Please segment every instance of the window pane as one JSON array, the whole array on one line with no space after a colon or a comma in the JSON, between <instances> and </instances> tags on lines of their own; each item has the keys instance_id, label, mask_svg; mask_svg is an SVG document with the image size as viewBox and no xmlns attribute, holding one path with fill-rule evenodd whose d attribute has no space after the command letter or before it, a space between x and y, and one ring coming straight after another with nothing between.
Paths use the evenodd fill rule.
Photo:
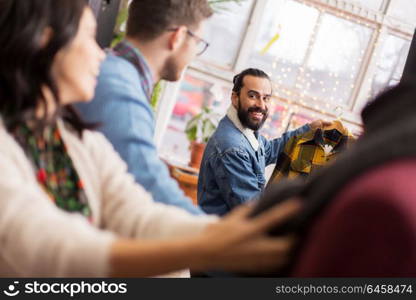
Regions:
<instances>
[{"instance_id":1,"label":"window pane","mask_svg":"<svg viewBox=\"0 0 416 300\"><path fill-rule=\"evenodd\" d=\"M252 55L249 62L249 66L260 68L271 74L274 80L281 85L290 87L295 85L297 75L305 57L310 39L319 14L318 10L295 1L275 0L270 0L267 5L261 26L259 38L256 44L255 52ZM270 48L265 52L267 46L274 37L278 39L272 44L270 44Z\"/></svg>"},{"instance_id":2,"label":"window pane","mask_svg":"<svg viewBox=\"0 0 416 300\"><path fill-rule=\"evenodd\" d=\"M287 121L289 110L286 108L288 107L274 101L273 101L269 109L269 116L261 130L261 134L265 136L267 139L271 139L279 137L284 133L286 125L284 121Z\"/></svg>"},{"instance_id":3,"label":"window pane","mask_svg":"<svg viewBox=\"0 0 416 300\"><path fill-rule=\"evenodd\" d=\"M234 64L244 36L248 23L248 19L252 8L253 0L242 1L240 4L232 2L227 2L221 5L221 7L207 23L206 29L204 37L210 44L210 46L200 59L202 59L229 68Z\"/></svg>"},{"instance_id":4,"label":"window pane","mask_svg":"<svg viewBox=\"0 0 416 300\"><path fill-rule=\"evenodd\" d=\"M292 115L290 117L288 127L288 131L294 130L308 123L310 123L314 120L309 115L302 113L292 113Z\"/></svg>"},{"instance_id":5,"label":"window pane","mask_svg":"<svg viewBox=\"0 0 416 300\"><path fill-rule=\"evenodd\" d=\"M201 112L203 106L211 107L217 113L224 115L230 103L230 97L231 89L220 84L206 81L188 73L182 81L179 94L167 130L163 139L163 145L160 150L161 156L176 161L186 164L189 159L189 142L185 133L186 124L192 117Z\"/></svg>"},{"instance_id":6,"label":"window pane","mask_svg":"<svg viewBox=\"0 0 416 300\"><path fill-rule=\"evenodd\" d=\"M300 79L301 89L311 96L346 104L350 98L358 74L361 66L364 55L369 43L373 30L369 28L334 16L329 14L323 14L322 21L310 57L307 64L304 76Z\"/></svg>"},{"instance_id":7,"label":"window pane","mask_svg":"<svg viewBox=\"0 0 416 300\"><path fill-rule=\"evenodd\" d=\"M377 11L381 9L381 6L383 2L383 0L351 0L348 2L360 4L361 6L369 8Z\"/></svg>"},{"instance_id":8,"label":"window pane","mask_svg":"<svg viewBox=\"0 0 416 300\"><path fill-rule=\"evenodd\" d=\"M416 6L414 2L415 1L403 0L392 0L390 3L388 11L388 15L391 15L407 22L412 24L416 24Z\"/></svg>"},{"instance_id":9,"label":"window pane","mask_svg":"<svg viewBox=\"0 0 416 300\"><path fill-rule=\"evenodd\" d=\"M383 44L378 58L377 59L377 63L375 75L372 82L371 93L371 98L373 98L385 89L396 84L400 81L409 51L411 42L408 40L392 35L388 35Z\"/></svg>"}]
</instances>

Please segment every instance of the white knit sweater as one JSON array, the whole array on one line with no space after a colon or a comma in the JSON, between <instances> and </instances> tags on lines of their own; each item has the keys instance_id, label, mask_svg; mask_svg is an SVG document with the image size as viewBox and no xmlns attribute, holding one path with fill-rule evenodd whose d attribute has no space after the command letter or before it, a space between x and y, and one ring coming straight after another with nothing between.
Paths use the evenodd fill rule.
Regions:
<instances>
[{"instance_id":1,"label":"white knit sweater","mask_svg":"<svg viewBox=\"0 0 416 300\"><path fill-rule=\"evenodd\" d=\"M6 130L0 120L0 277L103 277L109 275L109 250L112 243L117 237L125 237L145 239L160 239L171 237L187 236L199 233L207 224L214 221L216 217L195 217L181 209L153 202L151 197L127 172L127 167L109 143L100 133L85 131L82 140L59 121L60 131L74 165L83 182L92 212L94 221L93 226L81 215L63 211L54 204L38 184L32 167L23 150Z\"/></svg>"}]
</instances>

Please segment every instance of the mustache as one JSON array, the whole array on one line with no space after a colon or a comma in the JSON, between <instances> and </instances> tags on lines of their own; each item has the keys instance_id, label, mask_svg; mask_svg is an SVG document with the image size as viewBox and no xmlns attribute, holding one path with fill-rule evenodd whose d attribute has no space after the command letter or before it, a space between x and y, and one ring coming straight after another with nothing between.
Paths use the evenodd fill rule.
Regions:
<instances>
[{"instance_id":1,"label":"mustache","mask_svg":"<svg viewBox=\"0 0 416 300\"><path fill-rule=\"evenodd\" d=\"M267 107L266 109L263 109L259 107L251 107L247 109L248 114L249 113L251 112L258 113L263 113L265 116L268 112L268 111Z\"/></svg>"}]
</instances>

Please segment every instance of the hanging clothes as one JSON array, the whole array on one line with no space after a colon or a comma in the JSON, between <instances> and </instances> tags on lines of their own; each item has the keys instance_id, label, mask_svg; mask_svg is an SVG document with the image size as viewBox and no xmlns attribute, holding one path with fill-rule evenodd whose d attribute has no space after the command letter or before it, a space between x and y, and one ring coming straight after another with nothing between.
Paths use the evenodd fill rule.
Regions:
<instances>
[{"instance_id":1,"label":"hanging clothes","mask_svg":"<svg viewBox=\"0 0 416 300\"><path fill-rule=\"evenodd\" d=\"M278 182L285 178L293 179L299 177L307 177L316 170L327 164L335 158L339 152L343 151L354 139L350 132L344 127L340 121L334 121L331 125L322 129L311 130L301 135L292 138L287 142L283 151L278 158L275 168L269 181L269 184Z\"/></svg>"}]
</instances>

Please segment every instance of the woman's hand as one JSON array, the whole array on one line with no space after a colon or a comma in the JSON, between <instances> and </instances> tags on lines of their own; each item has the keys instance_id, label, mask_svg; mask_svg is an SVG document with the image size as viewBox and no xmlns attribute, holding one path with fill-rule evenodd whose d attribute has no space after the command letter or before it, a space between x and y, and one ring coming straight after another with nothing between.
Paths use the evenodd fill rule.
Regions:
<instances>
[{"instance_id":1,"label":"woman's hand","mask_svg":"<svg viewBox=\"0 0 416 300\"><path fill-rule=\"evenodd\" d=\"M287 257L294 243L294 239L289 237L274 238L266 235L267 231L296 213L300 207L300 202L296 200L289 200L253 218L247 218L252 208L247 204L236 209L229 215L218 222L209 226L199 235L187 238L182 238L162 240L135 240L127 239L114 241L110 253L111 277L131 277L154 276L186 268L197 271L218 270L241 272L263 272L276 269L287 263Z\"/></svg>"},{"instance_id":2,"label":"woman's hand","mask_svg":"<svg viewBox=\"0 0 416 300\"><path fill-rule=\"evenodd\" d=\"M200 249L201 255L195 266L194 270L218 269L230 271L251 272L258 272L274 270L284 265L287 261L288 255L294 243L294 237L282 237L278 238L267 236L266 232L273 227L278 225L289 217L299 211L300 203L298 200L289 200L251 219L247 217L253 207L247 205L241 206L217 223L210 225L200 236Z\"/></svg>"}]
</instances>

